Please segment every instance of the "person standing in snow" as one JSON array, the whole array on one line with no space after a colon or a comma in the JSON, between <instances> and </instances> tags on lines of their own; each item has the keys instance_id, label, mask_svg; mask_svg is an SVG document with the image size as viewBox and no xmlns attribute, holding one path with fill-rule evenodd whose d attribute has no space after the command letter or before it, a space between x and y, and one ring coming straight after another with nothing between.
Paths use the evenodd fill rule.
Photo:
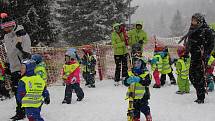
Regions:
<instances>
[{"instance_id":1,"label":"person standing in snow","mask_svg":"<svg viewBox=\"0 0 215 121\"><path fill-rule=\"evenodd\" d=\"M188 39L187 42L185 41L186 48L187 46L189 51L191 55L191 63L189 71L189 77L191 82L196 90L197 98L194 102L198 103L199 104L204 103L205 95L206 91L205 86L206 83L205 78L205 70L208 62L209 56L214 47L213 37L212 35L212 31L207 24L204 17L201 13L196 13L192 15L191 24L189 31L182 39Z\"/></svg>"},{"instance_id":2,"label":"person standing in snow","mask_svg":"<svg viewBox=\"0 0 215 121\"><path fill-rule=\"evenodd\" d=\"M172 72L172 68L170 62L170 56L168 52L168 48L164 48L162 52L158 53L161 55L162 59L162 68L160 82L161 80L161 86L164 86L166 82L166 75L168 75L170 79L171 84L174 85L176 84L176 81Z\"/></svg>"},{"instance_id":3,"label":"person standing in snow","mask_svg":"<svg viewBox=\"0 0 215 121\"><path fill-rule=\"evenodd\" d=\"M77 101L81 101L84 97L84 93L81 87L80 86L80 65L76 57L77 57L76 53L74 51L70 51L68 50L65 55L65 64L63 66L63 77L62 77L66 84L64 100L63 100L62 104L71 104L72 96L72 94L73 90L74 90L78 98L77 97Z\"/></svg>"},{"instance_id":4,"label":"person standing in snow","mask_svg":"<svg viewBox=\"0 0 215 121\"><path fill-rule=\"evenodd\" d=\"M114 80L115 82L115 86L117 86L121 83L119 83L121 75L121 69L122 71L122 79L123 77L122 81L123 80L127 77L128 64L127 66L128 54L127 49L126 45L127 47L125 40L126 42L125 38L126 39L123 32L121 30L121 24L117 23L116 22L113 26L113 32L111 34L112 45L114 52L114 58L116 66L115 71L115 76Z\"/></svg>"},{"instance_id":5,"label":"person standing in snow","mask_svg":"<svg viewBox=\"0 0 215 121\"><path fill-rule=\"evenodd\" d=\"M11 119L18 120L23 119L25 116L24 108L21 107L22 104L19 102L17 102L17 90L18 82L21 77L20 73L21 61L24 59L29 58L31 57L30 53L31 41L29 36L21 25L17 25L15 21L6 13L1 13L0 16L0 26L4 33L4 36L2 37L3 41L5 44L7 57L7 61L5 65L9 67L11 72L12 88L12 90L15 94L16 101L17 105L16 110L16 115L11 118Z\"/></svg>"},{"instance_id":6,"label":"person standing in snow","mask_svg":"<svg viewBox=\"0 0 215 121\"><path fill-rule=\"evenodd\" d=\"M133 105L134 109L131 111L128 110L128 115L134 116L133 117L134 119L132 120L136 121L140 121L140 113L142 113L145 115L146 121L152 121L152 119L149 104L148 106L148 101L150 98L149 86L151 82L151 77L147 69L146 64L142 58L143 57L134 57L132 66L131 71L128 72L128 76L124 81L124 85L126 86L130 86L131 84L135 84L134 93L129 87L126 95L127 99L129 99L131 95L135 95L131 98L135 99L133 101Z\"/></svg>"},{"instance_id":7,"label":"person standing in snow","mask_svg":"<svg viewBox=\"0 0 215 121\"><path fill-rule=\"evenodd\" d=\"M141 44L141 51L143 51L143 45L147 43L147 41L148 41L146 32L143 30L143 22L139 21L137 21L135 25L135 28L130 30L128 33L129 40L129 44L131 47L135 45L137 43Z\"/></svg>"},{"instance_id":8,"label":"person standing in snow","mask_svg":"<svg viewBox=\"0 0 215 121\"><path fill-rule=\"evenodd\" d=\"M189 75L190 61L190 59L188 55L185 55L185 47L183 46L181 47L180 45L177 51L179 58L176 63L176 72L178 76L177 79L178 88L179 90L175 93L178 94L182 94L189 93L190 91Z\"/></svg>"},{"instance_id":9,"label":"person standing in snow","mask_svg":"<svg viewBox=\"0 0 215 121\"><path fill-rule=\"evenodd\" d=\"M21 67L21 74L22 78L19 80L17 92L17 101L23 104L21 106L25 108L25 112L29 121L44 121L40 114L43 102L46 104L50 104L50 100L49 93L46 87L46 82L40 76L40 75L35 74L34 69L35 71L36 64L34 60L29 59L24 61L23 60ZM15 118L13 121L17 121Z\"/></svg>"},{"instance_id":10,"label":"person standing in snow","mask_svg":"<svg viewBox=\"0 0 215 121\"><path fill-rule=\"evenodd\" d=\"M82 49L82 50L84 54L82 58L81 59L81 64L83 65L82 68L83 77L86 82L85 86L89 87L90 88L95 88L95 83L96 67L96 60L94 56L93 55L93 47L90 45L85 45Z\"/></svg>"}]
</instances>

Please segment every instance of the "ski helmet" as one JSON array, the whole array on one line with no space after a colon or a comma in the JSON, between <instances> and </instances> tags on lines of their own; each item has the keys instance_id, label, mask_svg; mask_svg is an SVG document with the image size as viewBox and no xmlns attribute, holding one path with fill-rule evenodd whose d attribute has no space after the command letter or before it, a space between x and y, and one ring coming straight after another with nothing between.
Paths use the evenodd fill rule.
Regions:
<instances>
[{"instance_id":1,"label":"ski helmet","mask_svg":"<svg viewBox=\"0 0 215 121\"><path fill-rule=\"evenodd\" d=\"M25 75L30 76L30 75L34 75L34 70L36 66L36 62L35 61L31 59L26 59L28 60L23 60L22 63L23 66L24 64L25 68Z\"/></svg>"},{"instance_id":2,"label":"ski helmet","mask_svg":"<svg viewBox=\"0 0 215 121\"><path fill-rule=\"evenodd\" d=\"M37 65L38 64L41 63L43 60L42 56L39 54L33 54L31 58L31 59L35 61Z\"/></svg>"},{"instance_id":3,"label":"ski helmet","mask_svg":"<svg viewBox=\"0 0 215 121\"><path fill-rule=\"evenodd\" d=\"M142 56L142 45L138 43L137 43L133 45L132 46L132 55L135 56L140 56L138 57Z\"/></svg>"},{"instance_id":4,"label":"ski helmet","mask_svg":"<svg viewBox=\"0 0 215 121\"><path fill-rule=\"evenodd\" d=\"M177 52L178 56L181 57L185 55L185 47L183 46L179 46Z\"/></svg>"},{"instance_id":5,"label":"ski helmet","mask_svg":"<svg viewBox=\"0 0 215 121\"><path fill-rule=\"evenodd\" d=\"M70 48L66 51L70 51L76 53L77 51L77 49L73 47L71 48Z\"/></svg>"},{"instance_id":6,"label":"ski helmet","mask_svg":"<svg viewBox=\"0 0 215 121\"><path fill-rule=\"evenodd\" d=\"M85 54L90 54L90 56L93 52L92 53L93 49L93 46L91 45L84 45L82 49Z\"/></svg>"},{"instance_id":7,"label":"ski helmet","mask_svg":"<svg viewBox=\"0 0 215 121\"><path fill-rule=\"evenodd\" d=\"M70 51L68 50L65 55L66 56L70 57L70 59L76 59L76 53L74 51Z\"/></svg>"},{"instance_id":8,"label":"ski helmet","mask_svg":"<svg viewBox=\"0 0 215 121\"><path fill-rule=\"evenodd\" d=\"M7 13L1 13L0 15L1 19L0 17L0 22L1 24L0 25L1 29L8 28L6 27L11 27L16 25L16 22L10 17L9 17Z\"/></svg>"}]
</instances>

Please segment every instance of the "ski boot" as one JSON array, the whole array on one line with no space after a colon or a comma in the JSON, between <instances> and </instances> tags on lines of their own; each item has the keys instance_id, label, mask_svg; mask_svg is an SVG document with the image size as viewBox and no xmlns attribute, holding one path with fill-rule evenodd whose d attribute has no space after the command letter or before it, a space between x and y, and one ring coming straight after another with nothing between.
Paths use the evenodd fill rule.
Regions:
<instances>
[{"instance_id":1,"label":"ski boot","mask_svg":"<svg viewBox=\"0 0 215 121\"><path fill-rule=\"evenodd\" d=\"M193 101L199 104L203 104L204 102L204 100L196 99L198 100Z\"/></svg>"},{"instance_id":2,"label":"ski boot","mask_svg":"<svg viewBox=\"0 0 215 121\"><path fill-rule=\"evenodd\" d=\"M119 86L120 84L120 82L115 82L114 86Z\"/></svg>"},{"instance_id":3,"label":"ski boot","mask_svg":"<svg viewBox=\"0 0 215 121\"><path fill-rule=\"evenodd\" d=\"M160 85L155 84L154 83L153 88L160 88Z\"/></svg>"},{"instance_id":4,"label":"ski boot","mask_svg":"<svg viewBox=\"0 0 215 121\"><path fill-rule=\"evenodd\" d=\"M65 100L64 101L63 99L62 104L71 104L71 101Z\"/></svg>"},{"instance_id":5,"label":"ski boot","mask_svg":"<svg viewBox=\"0 0 215 121\"><path fill-rule=\"evenodd\" d=\"M27 116L23 115L16 114L16 115L10 118L11 119L13 120L11 121L15 121L24 119L24 118Z\"/></svg>"},{"instance_id":6,"label":"ski boot","mask_svg":"<svg viewBox=\"0 0 215 121\"><path fill-rule=\"evenodd\" d=\"M146 117L146 121L152 121L152 116L151 115L147 115Z\"/></svg>"},{"instance_id":7,"label":"ski boot","mask_svg":"<svg viewBox=\"0 0 215 121\"><path fill-rule=\"evenodd\" d=\"M182 91L176 91L176 94L178 94L182 95L186 92Z\"/></svg>"},{"instance_id":8,"label":"ski boot","mask_svg":"<svg viewBox=\"0 0 215 121\"><path fill-rule=\"evenodd\" d=\"M176 81L175 80L171 80L171 85L176 85Z\"/></svg>"}]
</instances>

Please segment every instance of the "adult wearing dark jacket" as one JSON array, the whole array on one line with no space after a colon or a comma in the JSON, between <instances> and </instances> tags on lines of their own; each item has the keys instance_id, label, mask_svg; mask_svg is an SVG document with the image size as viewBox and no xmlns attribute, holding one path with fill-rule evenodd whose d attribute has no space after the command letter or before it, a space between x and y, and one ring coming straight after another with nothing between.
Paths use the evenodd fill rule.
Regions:
<instances>
[{"instance_id":1,"label":"adult wearing dark jacket","mask_svg":"<svg viewBox=\"0 0 215 121\"><path fill-rule=\"evenodd\" d=\"M197 98L198 99L194 101L197 103L204 103L206 89L205 91L205 79L204 77L205 73L206 65L208 61L208 58L214 46L213 41L212 31L211 30L207 24L203 15L199 13L197 13L192 16L192 20L190 28L188 34L184 37L188 38L188 42L187 40L186 44L191 55L191 63L189 71L189 77L191 82L196 90Z\"/></svg>"},{"instance_id":2,"label":"adult wearing dark jacket","mask_svg":"<svg viewBox=\"0 0 215 121\"><path fill-rule=\"evenodd\" d=\"M21 77L20 72L21 67L21 63L23 59L30 58L30 51L31 43L30 38L29 36L21 25L17 25L15 21L9 16L5 13L1 13L0 16L0 26L3 31L3 36L2 38L5 45L7 57L7 64L11 72L12 88L12 90L15 94L17 106L16 109L16 115L11 119L18 120L22 119L25 117L25 113L24 108L21 107L22 104L21 103L17 101L17 92L18 82Z\"/></svg>"}]
</instances>

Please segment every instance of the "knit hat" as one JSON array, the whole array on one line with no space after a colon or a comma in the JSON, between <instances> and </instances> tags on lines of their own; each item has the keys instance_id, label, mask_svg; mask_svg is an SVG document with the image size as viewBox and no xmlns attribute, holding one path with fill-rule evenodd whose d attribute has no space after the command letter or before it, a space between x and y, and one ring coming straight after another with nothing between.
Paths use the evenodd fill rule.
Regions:
<instances>
[{"instance_id":1,"label":"knit hat","mask_svg":"<svg viewBox=\"0 0 215 121\"><path fill-rule=\"evenodd\" d=\"M7 27L15 26L16 24L16 22L10 17L9 17L7 13L0 13L0 25L1 29L3 29Z\"/></svg>"}]
</instances>

